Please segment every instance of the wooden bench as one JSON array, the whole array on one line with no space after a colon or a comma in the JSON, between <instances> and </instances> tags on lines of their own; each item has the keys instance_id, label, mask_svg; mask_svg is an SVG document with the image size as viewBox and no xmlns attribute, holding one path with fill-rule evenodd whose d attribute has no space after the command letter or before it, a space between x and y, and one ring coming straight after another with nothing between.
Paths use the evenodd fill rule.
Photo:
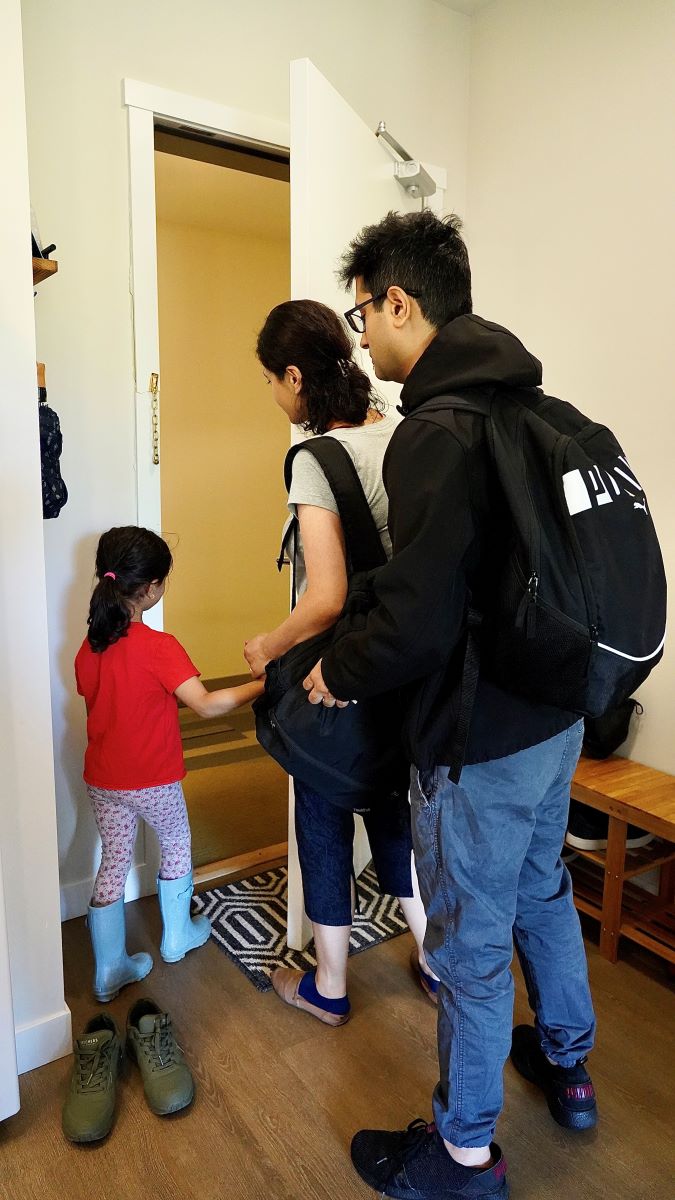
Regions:
<instances>
[{"instance_id":1,"label":"wooden bench","mask_svg":"<svg viewBox=\"0 0 675 1200\"><path fill-rule=\"evenodd\" d=\"M579 858L571 864L576 907L601 922L600 953L614 963L617 959L620 936L624 936L646 947L675 965L675 777L627 759L615 757L600 761L582 757L574 776L571 791L572 798L609 816L608 843L606 851L578 851ZM626 850L627 824L633 824L654 835L657 840L640 850ZM661 868L658 894L654 895L630 882L634 878L657 867Z\"/></svg>"}]
</instances>

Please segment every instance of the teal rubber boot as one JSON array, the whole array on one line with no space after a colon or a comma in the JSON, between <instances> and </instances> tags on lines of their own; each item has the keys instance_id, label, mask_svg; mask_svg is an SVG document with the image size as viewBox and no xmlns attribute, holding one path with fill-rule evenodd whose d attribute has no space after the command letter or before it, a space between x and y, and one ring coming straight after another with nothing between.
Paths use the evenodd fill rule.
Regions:
<instances>
[{"instance_id":1,"label":"teal rubber boot","mask_svg":"<svg viewBox=\"0 0 675 1200\"><path fill-rule=\"evenodd\" d=\"M88 1022L82 1034L74 1042L74 1062L68 1093L62 1111L62 1127L65 1135L71 1142L90 1143L102 1139L109 1133L114 1120L117 1079L124 1049L115 1021L105 1014L99 1014Z\"/></svg>"},{"instance_id":2,"label":"teal rubber boot","mask_svg":"<svg viewBox=\"0 0 675 1200\"><path fill-rule=\"evenodd\" d=\"M122 896L118 901L106 906L88 906L88 925L95 959L94 993L98 1002L108 1002L116 996L122 987L143 979L152 969L153 961L150 955L142 952L129 956L126 950L126 938L124 900Z\"/></svg>"},{"instance_id":3,"label":"teal rubber boot","mask_svg":"<svg viewBox=\"0 0 675 1200\"><path fill-rule=\"evenodd\" d=\"M163 924L163 934L160 949L161 958L166 962L173 963L180 961L186 953L204 944L210 936L211 926L207 917L202 915L190 917L190 903L193 892L192 871L177 879L168 880L157 877L158 896Z\"/></svg>"},{"instance_id":4,"label":"teal rubber boot","mask_svg":"<svg viewBox=\"0 0 675 1200\"><path fill-rule=\"evenodd\" d=\"M162 1012L152 1000L142 998L131 1007L127 1020L127 1048L129 1055L137 1064L140 1070L146 1099L149 1106L154 1113L161 1116L176 1112L184 1108L192 1102L195 1090L193 1078L173 1034L171 1018L168 1013Z\"/></svg>"}]
</instances>

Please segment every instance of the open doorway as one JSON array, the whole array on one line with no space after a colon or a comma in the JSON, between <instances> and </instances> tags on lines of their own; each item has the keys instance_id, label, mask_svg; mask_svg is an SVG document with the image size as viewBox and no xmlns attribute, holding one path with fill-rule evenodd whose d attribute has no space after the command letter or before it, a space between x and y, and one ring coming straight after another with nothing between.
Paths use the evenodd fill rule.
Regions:
<instances>
[{"instance_id":1,"label":"open doorway","mask_svg":"<svg viewBox=\"0 0 675 1200\"><path fill-rule=\"evenodd\" d=\"M279 624L288 609L288 581L274 566L285 508L281 463L289 443L288 421L271 404L255 354L256 335L271 307L290 296L289 168L287 155L247 151L215 138L160 126L155 127L155 167L160 365L162 403L160 443L162 528L172 548L175 564L164 601L164 628L178 638L193 658L207 687L225 686L249 678L242 652L244 639ZM286 852L289 786L285 773L257 746L251 708L205 723L186 710L181 715L187 774L184 786L192 831L194 869L204 878L228 866L273 860Z\"/></svg>"}]
</instances>

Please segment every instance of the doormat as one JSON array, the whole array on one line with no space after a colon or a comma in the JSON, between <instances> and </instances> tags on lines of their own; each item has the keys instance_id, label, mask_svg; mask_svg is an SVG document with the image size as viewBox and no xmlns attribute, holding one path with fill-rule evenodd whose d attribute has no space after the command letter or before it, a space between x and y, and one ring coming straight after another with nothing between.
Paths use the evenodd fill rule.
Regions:
<instances>
[{"instance_id":1,"label":"doormat","mask_svg":"<svg viewBox=\"0 0 675 1200\"><path fill-rule=\"evenodd\" d=\"M272 989L270 974L278 965L308 971L316 967L313 942L302 952L289 949L286 943L287 885L287 867L279 867L219 888L203 891L193 896L193 910L208 916L212 924L211 937L261 993ZM359 912L355 917L350 940L350 957L405 932L408 928L396 898L379 894L374 869L370 863L358 879Z\"/></svg>"}]
</instances>

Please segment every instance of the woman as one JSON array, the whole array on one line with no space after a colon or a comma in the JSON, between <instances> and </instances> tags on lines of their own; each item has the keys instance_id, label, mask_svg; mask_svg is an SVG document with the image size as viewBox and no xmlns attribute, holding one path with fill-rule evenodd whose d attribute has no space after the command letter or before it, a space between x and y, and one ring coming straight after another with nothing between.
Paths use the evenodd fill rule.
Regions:
<instances>
[{"instance_id":1,"label":"woman","mask_svg":"<svg viewBox=\"0 0 675 1200\"><path fill-rule=\"evenodd\" d=\"M331 434L345 446L352 457L387 555L392 555L387 526L387 500L382 480L382 461L397 421L380 411L368 378L354 360L351 341L336 313L318 302L303 300L283 303L271 311L258 337L257 354L274 399L292 423L313 434ZM295 821L306 912L312 924L317 958L317 972L306 973L279 967L272 975L273 988L284 1001L308 1012L328 1025L342 1025L349 1019L350 1007L346 986L348 950L354 903L352 878L354 815L295 779ZM334 497L321 467L309 452L299 452L294 460L288 506L300 523L295 562L298 601L288 618L271 632L257 635L245 644L245 656L254 677L263 673L267 662L308 638L329 628L337 619L346 598L348 582L344 536ZM411 957L412 968L425 993L436 1002L437 981L427 966L422 945L426 923L412 860L409 806L404 794L398 808L389 797L364 817L382 892L397 895L416 942Z\"/></svg>"}]
</instances>

